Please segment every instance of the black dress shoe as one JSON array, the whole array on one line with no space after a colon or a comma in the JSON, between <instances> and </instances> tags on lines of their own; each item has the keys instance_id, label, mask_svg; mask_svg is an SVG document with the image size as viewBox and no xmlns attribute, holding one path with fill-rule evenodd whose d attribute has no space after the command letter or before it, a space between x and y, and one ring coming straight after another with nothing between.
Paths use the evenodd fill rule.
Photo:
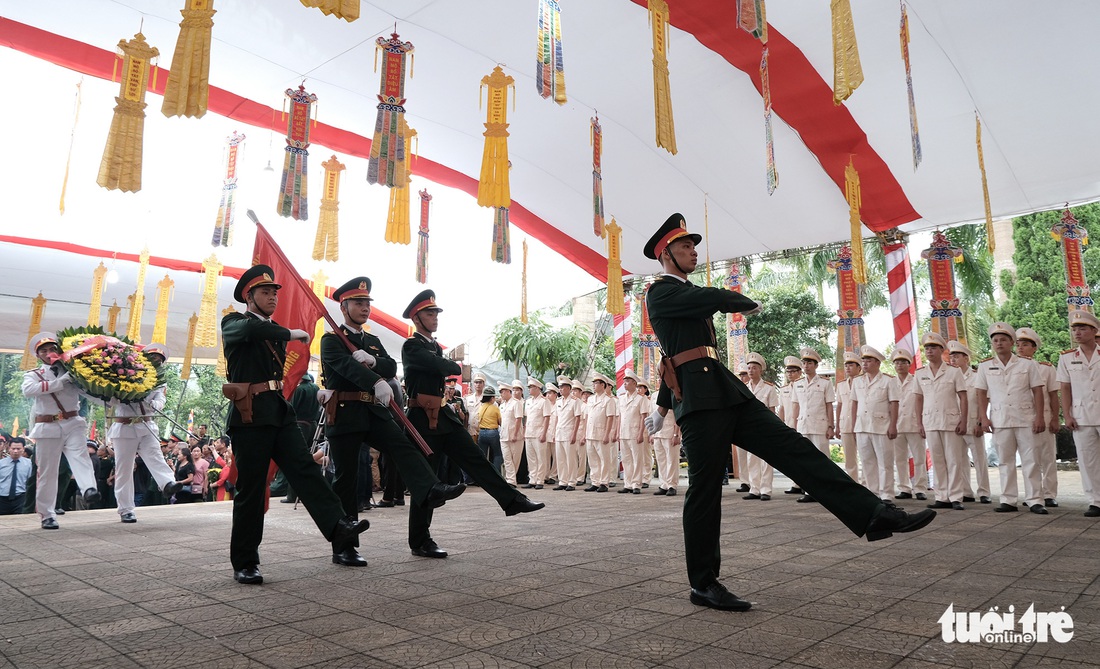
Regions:
<instances>
[{"instance_id":1,"label":"black dress shoe","mask_svg":"<svg viewBox=\"0 0 1100 669\"><path fill-rule=\"evenodd\" d=\"M972 496L965 496L962 498L962 502L967 502L972 503L976 501L976 499Z\"/></svg>"},{"instance_id":2,"label":"black dress shoe","mask_svg":"<svg viewBox=\"0 0 1100 669\"><path fill-rule=\"evenodd\" d=\"M639 488L635 488L632 490L632 494L639 495L641 494L641 489Z\"/></svg>"},{"instance_id":3,"label":"black dress shoe","mask_svg":"<svg viewBox=\"0 0 1100 669\"><path fill-rule=\"evenodd\" d=\"M520 488L527 489L532 489L536 486L535 485L530 483L528 483L521 486L520 487Z\"/></svg>"},{"instance_id":4,"label":"black dress shoe","mask_svg":"<svg viewBox=\"0 0 1100 669\"><path fill-rule=\"evenodd\" d=\"M334 554L341 553L350 548L354 548L354 543L359 534L367 530L370 525L369 521L365 519L356 519L351 516L346 516L338 522L333 532L331 542Z\"/></svg>"},{"instance_id":5,"label":"black dress shoe","mask_svg":"<svg viewBox=\"0 0 1100 669\"><path fill-rule=\"evenodd\" d=\"M923 500L921 501L927 500L927 498L925 494L921 492L917 492L919 493L916 493L915 498L918 500Z\"/></svg>"},{"instance_id":6,"label":"black dress shoe","mask_svg":"<svg viewBox=\"0 0 1100 669\"><path fill-rule=\"evenodd\" d=\"M405 506L406 502L404 497L398 497L400 498L396 498L393 502L394 506Z\"/></svg>"},{"instance_id":7,"label":"black dress shoe","mask_svg":"<svg viewBox=\"0 0 1100 669\"><path fill-rule=\"evenodd\" d=\"M165 498L169 498L181 490L183 486L182 482L176 481L171 481L165 485L162 491Z\"/></svg>"},{"instance_id":8,"label":"black dress shoe","mask_svg":"<svg viewBox=\"0 0 1100 669\"><path fill-rule=\"evenodd\" d=\"M965 510L965 508L962 504L961 502L957 501L951 503L951 506L953 510Z\"/></svg>"},{"instance_id":9,"label":"black dress shoe","mask_svg":"<svg viewBox=\"0 0 1100 669\"><path fill-rule=\"evenodd\" d=\"M542 484L536 484L533 486L535 490L540 490L544 489L544 485Z\"/></svg>"},{"instance_id":10,"label":"black dress shoe","mask_svg":"<svg viewBox=\"0 0 1100 669\"><path fill-rule=\"evenodd\" d=\"M97 503L101 500L101 496L97 489L90 488L85 490L83 494L83 498L86 504L90 506Z\"/></svg>"},{"instance_id":11,"label":"black dress shoe","mask_svg":"<svg viewBox=\"0 0 1100 669\"><path fill-rule=\"evenodd\" d=\"M52 518L47 518L41 521L41 525L42 529L49 530L54 530L59 529L59 525L56 520L57 519L50 517Z\"/></svg>"},{"instance_id":12,"label":"black dress shoe","mask_svg":"<svg viewBox=\"0 0 1100 669\"><path fill-rule=\"evenodd\" d=\"M749 611L752 606L751 602L743 600L731 593L720 583L716 582L703 589L692 589L690 595L690 601L694 604L720 610L735 611Z\"/></svg>"},{"instance_id":13,"label":"black dress shoe","mask_svg":"<svg viewBox=\"0 0 1100 669\"><path fill-rule=\"evenodd\" d=\"M433 540L430 539L419 547L411 549L411 554L415 556L430 558L446 558L448 554L445 550L441 549Z\"/></svg>"},{"instance_id":14,"label":"black dress shoe","mask_svg":"<svg viewBox=\"0 0 1100 669\"><path fill-rule=\"evenodd\" d=\"M751 489L749 485L743 483L734 491L740 493L745 493L750 491Z\"/></svg>"},{"instance_id":15,"label":"black dress shoe","mask_svg":"<svg viewBox=\"0 0 1100 669\"><path fill-rule=\"evenodd\" d=\"M121 515L121 523L136 523L137 521L136 515L132 512L128 512Z\"/></svg>"},{"instance_id":16,"label":"black dress shoe","mask_svg":"<svg viewBox=\"0 0 1100 669\"><path fill-rule=\"evenodd\" d=\"M800 495L804 494L801 488L796 486L791 486L793 487L783 492L786 494L796 494Z\"/></svg>"},{"instance_id":17,"label":"black dress shoe","mask_svg":"<svg viewBox=\"0 0 1100 669\"><path fill-rule=\"evenodd\" d=\"M620 490L619 489L618 494L629 494L633 492L631 488L624 488Z\"/></svg>"},{"instance_id":18,"label":"black dress shoe","mask_svg":"<svg viewBox=\"0 0 1100 669\"><path fill-rule=\"evenodd\" d=\"M926 508L935 509L943 509L952 508L952 503L948 501L940 501L936 500L933 504L928 504Z\"/></svg>"},{"instance_id":19,"label":"black dress shoe","mask_svg":"<svg viewBox=\"0 0 1100 669\"><path fill-rule=\"evenodd\" d=\"M437 508L443 505L446 501L454 499L461 495L465 491L466 487L464 484L450 485L442 483L436 483L430 490L427 500L428 504L431 508Z\"/></svg>"},{"instance_id":20,"label":"black dress shoe","mask_svg":"<svg viewBox=\"0 0 1100 669\"><path fill-rule=\"evenodd\" d=\"M65 510L61 508L55 508L54 513L57 515L65 515Z\"/></svg>"},{"instance_id":21,"label":"black dress shoe","mask_svg":"<svg viewBox=\"0 0 1100 669\"><path fill-rule=\"evenodd\" d=\"M729 482L728 478L724 478L721 485L726 486L730 485L729 484Z\"/></svg>"},{"instance_id":22,"label":"black dress shoe","mask_svg":"<svg viewBox=\"0 0 1100 669\"><path fill-rule=\"evenodd\" d=\"M987 496L983 496L979 498L979 502L982 504L989 504L991 503L991 499Z\"/></svg>"},{"instance_id":23,"label":"black dress shoe","mask_svg":"<svg viewBox=\"0 0 1100 669\"><path fill-rule=\"evenodd\" d=\"M559 482L555 479L553 478L549 478L544 481L545 484L550 485L554 485L558 483Z\"/></svg>"},{"instance_id":24,"label":"black dress shoe","mask_svg":"<svg viewBox=\"0 0 1100 669\"><path fill-rule=\"evenodd\" d=\"M650 487L648 483L643 483L641 487L644 489L646 489Z\"/></svg>"},{"instance_id":25,"label":"black dress shoe","mask_svg":"<svg viewBox=\"0 0 1100 669\"><path fill-rule=\"evenodd\" d=\"M1057 501L1053 498L1044 498L1044 506L1051 508L1057 508L1059 505Z\"/></svg>"},{"instance_id":26,"label":"black dress shoe","mask_svg":"<svg viewBox=\"0 0 1100 669\"><path fill-rule=\"evenodd\" d=\"M662 496L667 495L667 491L668 492L666 488L659 488L658 490L652 493L653 495L658 496Z\"/></svg>"},{"instance_id":27,"label":"black dress shoe","mask_svg":"<svg viewBox=\"0 0 1100 669\"><path fill-rule=\"evenodd\" d=\"M569 485L564 488L565 491L575 491L576 489L576 487Z\"/></svg>"},{"instance_id":28,"label":"black dress shoe","mask_svg":"<svg viewBox=\"0 0 1100 669\"><path fill-rule=\"evenodd\" d=\"M812 503L817 501L809 495L803 495L796 500L796 502L801 503Z\"/></svg>"},{"instance_id":29,"label":"black dress shoe","mask_svg":"<svg viewBox=\"0 0 1100 669\"><path fill-rule=\"evenodd\" d=\"M770 501L772 497L768 494L761 494L759 497L760 501Z\"/></svg>"},{"instance_id":30,"label":"black dress shoe","mask_svg":"<svg viewBox=\"0 0 1100 669\"><path fill-rule=\"evenodd\" d=\"M676 489L670 487L667 492L667 496L674 496L678 493L676 493Z\"/></svg>"},{"instance_id":31,"label":"black dress shoe","mask_svg":"<svg viewBox=\"0 0 1100 669\"><path fill-rule=\"evenodd\" d=\"M1007 512L1017 512L1018 510L1017 505L1012 505L1005 503L1001 503L993 510L1000 513Z\"/></svg>"},{"instance_id":32,"label":"black dress shoe","mask_svg":"<svg viewBox=\"0 0 1100 669\"><path fill-rule=\"evenodd\" d=\"M866 530L867 541L876 541L890 537L896 532L902 533L916 531L928 525L936 516L936 510L926 510L911 514L889 503L884 502L872 518Z\"/></svg>"},{"instance_id":33,"label":"black dress shoe","mask_svg":"<svg viewBox=\"0 0 1100 669\"><path fill-rule=\"evenodd\" d=\"M249 567L239 570L235 570L234 577L237 582L243 584L263 584L263 577L258 567L254 566L255 567Z\"/></svg>"},{"instance_id":34,"label":"black dress shoe","mask_svg":"<svg viewBox=\"0 0 1100 669\"><path fill-rule=\"evenodd\" d=\"M596 491L598 493L604 493L609 491L609 485L600 485Z\"/></svg>"},{"instance_id":35,"label":"black dress shoe","mask_svg":"<svg viewBox=\"0 0 1100 669\"><path fill-rule=\"evenodd\" d=\"M592 485L582 490L585 492L594 492L598 491L599 487L600 486Z\"/></svg>"},{"instance_id":36,"label":"black dress shoe","mask_svg":"<svg viewBox=\"0 0 1100 669\"><path fill-rule=\"evenodd\" d=\"M1049 513L1045 507L1041 504L1037 503L1030 507L1030 512L1035 514L1042 515L1048 515Z\"/></svg>"},{"instance_id":37,"label":"black dress shoe","mask_svg":"<svg viewBox=\"0 0 1100 669\"><path fill-rule=\"evenodd\" d=\"M558 485L551 490L555 491L565 490L569 487L563 484L562 485Z\"/></svg>"},{"instance_id":38,"label":"black dress shoe","mask_svg":"<svg viewBox=\"0 0 1100 669\"><path fill-rule=\"evenodd\" d=\"M908 492L902 492L896 495L895 494L895 499L913 499L913 495Z\"/></svg>"},{"instance_id":39,"label":"black dress shoe","mask_svg":"<svg viewBox=\"0 0 1100 669\"><path fill-rule=\"evenodd\" d=\"M377 507L382 508L390 508L394 507L394 502L391 500L387 500L383 499L377 503Z\"/></svg>"},{"instance_id":40,"label":"black dress shoe","mask_svg":"<svg viewBox=\"0 0 1100 669\"><path fill-rule=\"evenodd\" d=\"M354 547L350 547L338 553L332 553L332 563L352 567L366 567L368 563L357 551Z\"/></svg>"},{"instance_id":41,"label":"black dress shoe","mask_svg":"<svg viewBox=\"0 0 1100 669\"><path fill-rule=\"evenodd\" d=\"M761 499L761 495L750 493L748 494L743 496L742 499L749 500L756 500Z\"/></svg>"},{"instance_id":42,"label":"black dress shoe","mask_svg":"<svg viewBox=\"0 0 1100 669\"><path fill-rule=\"evenodd\" d=\"M607 485L607 487L612 488L617 486L617 483L615 482L609 482Z\"/></svg>"},{"instance_id":43,"label":"black dress shoe","mask_svg":"<svg viewBox=\"0 0 1100 669\"><path fill-rule=\"evenodd\" d=\"M1091 504L1083 514L1084 517L1100 517L1100 507Z\"/></svg>"},{"instance_id":44,"label":"black dress shoe","mask_svg":"<svg viewBox=\"0 0 1100 669\"><path fill-rule=\"evenodd\" d=\"M281 503L288 504L292 504L296 503L296 500L294 500L287 498L283 498L278 501Z\"/></svg>"},{"instance_id":45,"label":"black dress shoe","mask_svg":"<svg viewBox=\"0 0 1100 669\"><path fill-rule=\"evenodd\" d=\"M511 516L519 514L532 512L544 508L545 504L540 502L538 503L534 502L524 495L519 495L504 509L507 516Z\"/></svg>"}]
</instances>

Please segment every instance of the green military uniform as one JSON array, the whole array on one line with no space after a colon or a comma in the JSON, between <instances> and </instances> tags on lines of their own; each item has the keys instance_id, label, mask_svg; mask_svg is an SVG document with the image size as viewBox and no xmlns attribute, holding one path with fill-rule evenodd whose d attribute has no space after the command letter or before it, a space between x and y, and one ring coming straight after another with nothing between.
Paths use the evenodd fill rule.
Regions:
<instances>
[{"instance_id":1,"label":"green military uniform","mask_svg":"<svg viewBox=\"0 0 1100 669\"><path fill-rule=\"evenodd\" d=\"M731 442L761 458L794 480L860 537L881 505L876 496L849 478L801 434L788 427L750 392L746 385L716 359L717 352L712 348L713 353L680 364L674 371L683 397L677 401L668 385L662 382L656 404L673 410L689 463L689 484L684 503L683 521L689 581L693 589L702 590L717 582L720 569L721 484ZM675 276L663 274L650 286L646 299L649 318L666 358L700 347L716 347L713 314L751 311L758 306L753 300L731 290L695 286ZM670 220L654 240L677 234L668 227ZM652 258L659 257L661 249L652 249L653 239L645 254Z\"/></svg>"},{"instance_id":2,"label":"green military uniform","mask_svg":"<svg viewBox=\"0 0 1100 669\"><path fill-rule=\"evenodd\" d=\"M231 562L237 571L255 568L259 563L258 549L262 539L267 476L271 460L284 472L289 483L297 492L317 526L328 540L332 540L344 515L340 501L326 482L304 443L294 410L278 390L268 390L252 397L253 421L246 424L235 405L230 410L227 431L232 438L237 476L230 547ZM251 312L227 314L221 321L221 331L227 365L228 381L236 383L270 383L277 388L281 385L287 344L291 337L291 330ZM244 301L242 294L254 288L247 282L255 267L243 276L236 290L237 301Z\"/></svg>"},{"instance_id":3,"label":"green military uniform","mask_svg":"<svg viewBox=\"0 0 1100 669\"><path fill-rule=\"evenodd\" d=\"M298 418L297 423L307 447L312 447L319 416L320 406L317 396L319 388L313 381L313 377L309 373L305 373L292 394L289 402ZM286 481L284 473L280 470L271 485L272 494L285 494L285 502L292 503L297 501L297 496L293 489Z\"/></svg>"}]
</instances>

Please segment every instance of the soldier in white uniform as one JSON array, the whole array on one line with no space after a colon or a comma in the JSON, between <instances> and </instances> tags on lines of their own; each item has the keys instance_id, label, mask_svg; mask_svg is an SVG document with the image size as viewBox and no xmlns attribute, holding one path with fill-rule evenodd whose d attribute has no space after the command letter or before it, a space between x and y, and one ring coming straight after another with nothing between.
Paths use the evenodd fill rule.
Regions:
<instances>
[{"instance_id":1,"label":"soldier in white uniform","mask_svg":"<svg viewBox=\"0 0 1100 669\"><path fill-rule=\"evenodd\" d=\"M514 380L512 386L501 385L500 392L502 402L500 406L501 418L500 437L503 461L504 477L510 485L516 486L516 473L519 468L523 451L523 426L524 406L522 400L522 386L518 380Z\"/></svg>"},{"instance_id":2,"label":"soldier in white uniform","mask_svg":"<svg viewBox=\"0 0 1100 669\"><path fill-rule=\"evenodd\" d=\"M591 471L590 476L591 483L585 492L608 492L610 482L613 475L613 468L616 464L613 455L613 444L617 443L617 421L618 413L617 402L609 393L611 382L609 378L597 372L592 379L595 393L588 401L588 412L586 429L587 455Z\"/></svg>"},{"instance_id":3,"label":"soldier in white uniform","mask_svg":"<svg viewBox=\"0 0 1100 669\"><path fill-rule=\"evenodd\" d=\"M897 348L891 358L897 377L897 384L900 391L897 426L898 435L893 444L899 492L895 499L913 499L926 500L925 491L928 487L927 459L924 439L919 435L919 412L916 405L915 382L909 371L913 362L913 354L903 348ZM910 457L913 461L914 476L910 478Z\"/></svg>"},{"instance_id":4,"label":"soldier in white uniform","mask_svg":"<svg viewBox=\"0 0 1100 669\"><path fill-rule=\"evenodd\" d=\"M813 348L805 347L800 350L800 358L805 375L793 384L795 398L794 411L797 431L814 443L823 454L829 456L831 451L830 442L834 435L834 418L833 405L835 401L834 387L832 382L817 375L817 367L821 360L819 354ZM795 501L802 503L815 502L812 496L805 494Z\"/></svg>"},{"instance_id":5,"label":"soldier in white uniform","mask_svg":"<svg viewBox=\"0 0 1100 669\"><path fill-rule=\"evenodd\" d=\"M553 409L552 405L542 393L543 384L536 378L530 376L527 380L529 395L524 406L526 425L524 435L529 475L529 483L521 487L526 488L542 489L549 469L549 449L547 444L549 424Z\"/></svg>"},{"instance_id":6,"label":"soldier in white uniform","mask_svg":"<svg viewBox=\"0 0 1100 669\"><path fill-rule=\"evenodd\" d=\"M558 376L558 382L561 387L561 397L555 404L556 418L556 430L554 434L555 451L554 457L558 474L558 484L553 490L574 491L575 487L577 460L577 432L581 422L582 410L578 400L574 397L572 380L565 376Z\"/></svg>"},{"instance_id":7,"label":"soldier in white uniform","mask_svg":"<svg viewBox=\"0 0 1100 669\"><path fill-rule=\"evenodd\" d=\"M480 372L475 372L472 377L471 384L471 388L463 399L468 417L468 430L472 438L476 439L480 431L480 427L476 419L482 400L486 383L486 377Z\"/></svg>"},{"instance_id":8,"label":"soldier in white uniform","mask_svg":"<svg viewBox=\"0 0 1100 669\"><path fill-rule=\"evenodd\" d=\"M632 369L627 369L624 374L624 392L617 398L619 415L619 448L623 471L624 488L619 493L641 494L642 484L648 481L651 466L646 457L644 418L649 412L649 401L638 389L638 377Z\"/></svg>"},{"instance_id":9,"label":"soldier in white uniform","mask_svg":"<svg viewBox=\"0 0 1100 669\"><path fill-rule=\"evenodd\" d=\"M36 511L40 516L42 529L59 529L54 507L57 497L58 473L60 458L63 451L86 504L90 507L100 500L93 468L86 445L87 426L83 417L79 416L79 390L61 364L58 340L53 333L43 332L30 339L30 347L42 363L39 368L26 372L22 384L22 392L25 397L33 398L33 426L29 435L35 442L35 456L37 464Z\"/></svg>"},{"instance_id":10,"label":"soldier in white uniform","mask_svg":"<svg viewBox=\"0 0 1100 669\"><path fill-rule=\"evenodd\" d=\"M957 341L951 340L948 344L951 364L960 370L966 383L967 395L967 432L963 437L969 452L969 461L973 463L977 485L977 500L983 504L991 504L988 463L983 432L979 423L977 395L974 385L976 373L970 366L971 352L969 348ZM963 502L975 502L975 490L971 483L968 468L964 473L964 491Z\"/></svg>"},{"instance_id":11,"label":"soldier in white uniform","mask_svg":"<svg viewBox=\"0 0 1100 669\"><path fill-rule=\"evenodd\" d=\"M557 410L557 405L560 399L560 390L553 382L547 382L544 388L544 394L551 408L551 413L548 426L545 445L547 466L545 479L544 483L548 485L557 483L557 464L555 448L558 415Z\"/></svg>"},{"instance_id":12,"label":"soldier in white uniform","mask_svg":"<svg viewBox=\"0 0 1100 669\"><path fill-rule=\"evenodd\" d=\"M928 364L917 370L914 377L920 436L926 440L931 453L935 478L935 502L929 508L951 508L963 511L962 499L964 495L963 479L969 475L969 461L963 436L967 431L967 396L965 380L958 369L944 363L942 358L947 343L938 333L928 332L921 341Z\"/></svg>"},{"instance_id":13,"label":"soldier in white uniform","mask_svg":"<svg viewBox=\"0 0 1100 669\"><path fill-rule=\"evenodd\" d=\"M750 487L748 484L748 451L731 444L732 456L736 471L736 475L742 483L734 492L745 493L750 492ZM747 386L749 382L748 370L746 364L741 364L738 370L738 375L741 381Z\"/></svg>"},{"instance_id":14,"label":"soldier in white uniform","mask_svg":"<svg viewBox=\"0 0 1100 669\"><path fill-rule=\"evenodd\" d=\"M786 356L784 360L785 378L785 384L776 388L779 399L778 415L789 428L796 429L796 416L794 410L795 400L794 383L802 378L802 364L800 358L793 356ZM792 488L784 491L785 494L793 494L802 495L803 491L797 483L793 482Z\"/></svg>"},{"instance_id":15,"label":"soldier in white uniform","mask_svg":"<svg viewBox=\"0 0 1100 669\"><path fill-rule=\"evenodd\" d=\"M659 481L659 489L652 494L659 496L676 496L680 475L680 433L672 412L669 412L661 428L652 437L652 444L657 466L657 470ZM655 398L650 397L650 412L656 411Z\"/></svg>"},{"instance_id":16,"label":"soldier in white uniform","mask_svg":"<svg viewBox=\"0 0 1100 669\"><path fill-rule=\"evenodd\" d=\"M851 400L857 446L868 488L882 500L891 502L894 495L894 448L893 441L897 435L898 406L900 394L896 379L882 374L880 368L885 356L875 348L865 345L860 350L863 373L853 381Z\"/></svg>"},{"instance_id":17,"label":"soldier in white uniform","mask_svg":"<svg viewBox=\"0 0 1100 669\"><path fill-rule=\"evenodd\" d=\"M580 422L578 429L578 444L575 452L577 465L576 474L576 488L584 486L588 466L587 459L587 440L588 418L589 412L588 401L594 394L593 388L583 386L579 379L574 379L574 388L573 395L581 409Z\"/></svg>"},{"instance_id":18,"label":"soldier in white uniform","mask_svg":"<svg viewBox=\"0 0 1100 669\"><path fill-rule=\"evenodd\" d=\"M1060 355L1057 371L1061 392L1061 404L1067 428L1073 431L1084 494L1089 505L1083 516L1093 518L1100 517L1100 360L1096 338L1100 331L1100 319L1086 311L1079 310L1071 313L1069 319L1074 341L1079 347L1064 352Z\"/></svg>"},{"instance_id":19,"label":"soldier in white uniform","mask_svg":"<svg viewBox=\"0 0 1100 669\"><path fill-rule=\"evenodd\" d=\"M746 355L746 361L749 372L749 378L748 389L770 410L775 411L780 403L780 398L775 385L762 379L762 372L767 368L762 354L751 352ZM750 490L742 499L753 500L770 501L774 475L774 468L763 459L750 453L747 465Z\"/></svg>"},{"instance_id":20,"label":"soldier in white uniform","mask_svg":"<svg viewBox=\"0 0 1100 669\"><path fill-rule=\"evenodd\" d=\"M154 412L162 410L166 401L165 386L158 386L143 401L129 403L113 400L108 404L107 415L113 419L107 436L115 451L115 471L114 488L117 501L117 510L123 523L135 523L133 477L135 456L140 454L143 462L167 500L183 486L175 480L174 471L168 466L161 453L158 435L153 422ZM158 367L164 363L168 354L167 349L163 344L151 343L143 349L145 356Z\"/></svg>"},{"instance_id":21,"label":"soldier in white uniform","mask_svg":"<svg viewBox=\"0 0 1100 669\"><path fill-rule=\"evenodd\" d=\"M1036 458L1041 479L1040 492L1045 507L1051 508L1059 506L1056 499L1058 490L1056 455L1057 434L1060 428L1059 414L1060 404L1058 397L1059 386L1056 377L1056 367L1049 362L1036 360L1044 386L1044 405L1036 408L1037 413L1042 414L1047 426L1047 430L1035 436ZM1016 352L1019 357L1034 360L1036 352L1042 345L1041 339L1035 329L1024 327L1016 330Z\"/></svg>"},{"instance_id":22,"label":"soldier in white uniform","mask_svg":"<svg viewBox=\"0 0 1100 669\"><path fill-rule=\"evenodd\" d=\"M862 485L866 485L865 476L861 475L854 426L851 397L853 380L862 373L861 359L857 352L845 352L843 365L845 378L838 382L835 392L836 403L835 414L835 426L841 440L844 459L844 468L848 476Z\"/></svg>"},{"instance_id":23,"label":"soldier in white uniform","mask_svg":"<svg viewBox=\"0 0 1100 669\"><path fill-rule=\"evenodd\" d=\"M1035 435L1046 429L1041 413L1033 409L1043 403L1043 385L1036 362L1016 356L1012 350L1015 338L1015 329L1006 322L994 322L988 330L995 356L979 363L974 384L977 391L981 429L993 433L993 442L998 454L1001 489L1000 505L993 510L1000 512L1016 512L1018 500L1016 457L1019 452L1025 482L1024 493L1025 503L1033 513L1044 515L1048 512L1041 502L1041 482L1035 455Z\"/></svg>"}]
</instances>

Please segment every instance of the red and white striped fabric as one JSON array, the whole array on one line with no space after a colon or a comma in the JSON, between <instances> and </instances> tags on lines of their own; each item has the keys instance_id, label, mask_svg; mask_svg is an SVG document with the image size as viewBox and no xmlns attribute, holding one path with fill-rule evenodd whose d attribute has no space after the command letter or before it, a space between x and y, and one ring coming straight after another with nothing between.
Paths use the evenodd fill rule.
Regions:
<instances>
[{"instance_id":1,"label":"red and white striped fabric","mask_svg":"<svg viewBox=\"0 0 1100 669\"><path fill-rule=\"evenodd\" d=\"M893 321L895 337L895 347L907 349L914 358L913 370L921 366L916 337L917 314L915 299L912 288L911 269L907 246L904 242L883 245L887 270L887 276L890 299L890 308Z\"/></svg>"},{"instance_id":2,"label":"red and white striped fabric","mask_svg":"<svg viewBox=\"0 0 1100 669\"><path fill-rule=\"evenodd\" d=\"M623 315L613 315L614 331L614 344L616 375L616 387L620 394L623 390L625 370L629 369L633 370L633 343L631 309L632 295L628 294L624 297L624 304Z\"/></svg>"}]
</instances>

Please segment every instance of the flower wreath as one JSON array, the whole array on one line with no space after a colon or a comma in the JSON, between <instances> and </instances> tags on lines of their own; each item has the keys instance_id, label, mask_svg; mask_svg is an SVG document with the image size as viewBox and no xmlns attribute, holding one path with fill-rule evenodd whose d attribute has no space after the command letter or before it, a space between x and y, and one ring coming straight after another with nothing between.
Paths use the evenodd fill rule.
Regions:
<instances>
[{"instance_id":1,"label":"flower wreath","mask_svg":"<svg viewBox=\"0 0 1100 669\"><path fill-rule=\"evenodd\" d=\"M58 332L62 353L62 360L76 385L87 394L104 401L115 399L125 402L142 401L158 386L166 382L161 368L151 362L137 345L126 338L108 334L100 327L86 326L75 328L68 328Z\"/></svg>"}]
</instances>

